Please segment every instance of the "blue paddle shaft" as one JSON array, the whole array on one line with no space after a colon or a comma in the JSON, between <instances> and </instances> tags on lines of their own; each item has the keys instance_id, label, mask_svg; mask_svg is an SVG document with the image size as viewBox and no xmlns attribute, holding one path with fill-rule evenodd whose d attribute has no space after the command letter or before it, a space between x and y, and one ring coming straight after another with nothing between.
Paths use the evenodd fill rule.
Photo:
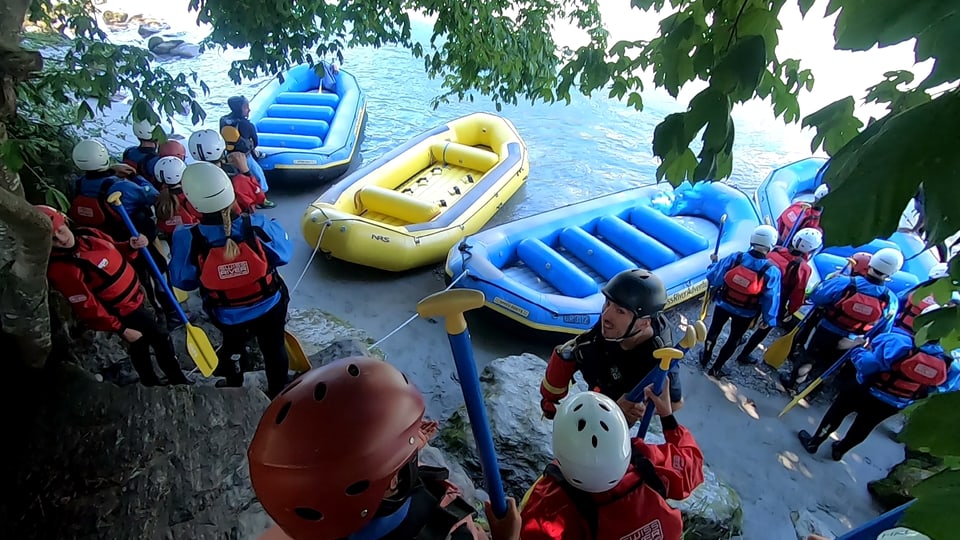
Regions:
<instances>
[{"instance_id":1,"label":"blue paddle shaft","mask_svg":"<svg viewBox=\"0 0 960 540\"><path fill-rule=\"evenodd\" d=\"M638 437L643 438L647 431L655 411L655 407L651 400L647 400L646 406L638 431ZM662 370L658 366L655 371L653 386L654 393L658 395L663 389L667 377L667 373Z\"/></svg>"},{"instance_id":2,"label":"blue paddle shaft","mask_svg":"<svg viewBox=\"0 0 960 540\"><path fill-rule=\"evenodd\" d=\"M719 225L718 230L717 238L714 249L713 256L717 256L719 250L719 246L725 224L725 220L722 220Z\"/></svg>"},{"instance_id":3,"label":"blue paddle shaft","mask_svg":"<svg viewBox=\"0 0 960 540\"><path fill-rule=\"evenodd\" d=\"M788 234L782 245L788 248L792 239L799 227L799 226L803 220L804 214L806 210L802 209L800 213Z\"/></svg>"},{"instance_id":4,"label":"blue paddle shaft","mask_svg":"<svg viewBox=\"0 0 960 540\"><path fill-rule=\"evenodd\" d=\"M139 249L141 256L145 257L149 265L152 272L160 283L166 294L175 308L182 322L187 323L188 320L173 292L170 288L165 278L160 271L146 246ZM115 207L129 231L133 237L139 237L140 235L125 209L121 204L117 204Z\"/></svg>"},{"instance_id":5,"label":"blue paddle shaft","mask_svg":"<svg viewBox=\"0 0 960 540\"><path fill-rule=\"evenodd\" d=\"M494 514L499 518L506 514L506 499L486 409L481 392L478 373L475 365L468 329L461 333L448 335L472 431L480 456L482 470Z\"/></svg>"}]
</instances>

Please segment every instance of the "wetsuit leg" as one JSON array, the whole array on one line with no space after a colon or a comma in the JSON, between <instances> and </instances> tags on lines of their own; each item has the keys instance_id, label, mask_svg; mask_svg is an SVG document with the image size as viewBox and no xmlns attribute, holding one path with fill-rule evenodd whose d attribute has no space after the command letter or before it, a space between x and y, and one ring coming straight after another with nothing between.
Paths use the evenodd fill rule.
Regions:
<instances>
[{"instance_id":1,"label":"wetsuit leg","mask_svg":"<svg viewBox=\"0 0 960 540\"><path fill-rule=\"evenodd\" d=\"M700 362L702 367L706 367L712 359L713 350L717 340L725 324L733 315L718 305L714 304L710 325L704 342L702 354Z\"/></svg>"},{"instance_id":2,"label":"wetsuit leg","mask_svg":"<svg viewBox=\"0 0 960 540\"><path fill-rule=\"evenodd\" d=\"M288 297L284 289L281 301L273 308L256 320L254 330L261 352L263 356L268 385L267 395L272 399L284 389L288 382L288 367L289 361L286 351L284 340L284 329L287 312Z\"/></svg>"},{"instance_id":3,"label":"wetsuit leg","mask_svg":"<svg viewBox=\"0 0 960 540\"><path fill-rule=\"evenodd\" d=\"M144 386L155 386L161 383L153 367L150 352L149 322L151 318L143 305L133 312L120 318L121 322L124 326L141 332L141 338L129 345L128 351L130 355L132 365L139 375L140 381Z\"/></svg>"},{"instance_id":4,"label":"wetsuit leg","mask_svg":"<svg viewBox=\"0 0 960 540\"><path fill-rule=\"evenodd\" d=\"M728 337L718 354L717 359L711 370L711 374L716 375L720 375L720 371L728 359L732 356L739 344L741 338L748 329L753 317L742 317L731 314L731 329Z\"/></svg>"},{"instance_id":5,"label":"wetsuit leg","mask_svg":"<svg viewBox=\"0 0 960 540\"><path fill-rule=\"evenodd\" d=\"M856 404L856 418L842 439L833 445L833 457L838 460L847 452L864 441L877 425L898 412L897 408L878 399L870 394L866 387L860 387Z\"/></svg>"},{"instance_id":6,"label":"wetsuit leg","mask_svg":"<svg viewBox=\"0 0 960 540\"><path fill-rule=\"evenodd\" d=\"M243 374L238 364L245 353L245 348L249 335L249 328L246 324L234 325L227 325L219 323L215 324L222 333L222 346L217 350L218 360L218 365L213 375L226 378L226 386L233 387L243 386Z\"/></svg>"},{"instance_id":7,"label":"wetsuit leg","mask_svg":"<svg viewBox=\"0 0 960 540\"><path fill-rule=\"evenodd\" d=\"M804 383L811 375L815 377L834 362L844 351L837 350L837 345L842 336L840 336L819 326L814 332L807 345L800 353L794 363L790 379L790 384L785 386L795 388Z\"/></svg>"},{"instance_id":8,"label":"wetsuit leg","mask_svg":"<svg viewBox=\"0 0 960 540\"><path fill-rule=\"evenodd\" d=\"M755 328L736 360L740 363L751 363L750 356L767 337L773 328L771 326L766 328Z\"/></svg>"}]
</instances>

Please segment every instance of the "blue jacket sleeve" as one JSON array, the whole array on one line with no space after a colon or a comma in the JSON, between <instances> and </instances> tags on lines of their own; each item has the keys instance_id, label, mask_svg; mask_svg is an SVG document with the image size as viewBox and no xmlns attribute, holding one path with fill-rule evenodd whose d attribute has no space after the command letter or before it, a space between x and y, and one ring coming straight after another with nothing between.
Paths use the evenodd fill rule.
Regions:
<instances>
[{"instance_id":1,"label":"blue jacket sleeve","mask_svg":"<svg viewBox=\"0 0 960 540\"><path fill-rule=\"evenodd\" d=\"M900 358L912 348L912 343L910 337L893 334L882 334L872 342L870 350L860 346L851 352L851 360L860 375L864 378L879 372L889 371L895 360Z\"/></svg>"},{"instance_id":2,"label":"blue jacket sleeve","mask_svg":"<svg viewBox=\"0 0 960 540\"><path fill-rule=\"evenodd\" d=\"M731 254L715 263L712 263L708 268L707 277L709 288L715 288L721 286L723 283L723 277L732 265L737 254Z\"/></svg>"},{"instance_id":3,"label":"blue jacket sleeve","mask_svg":"<svg viewBox=\"0 0 960 540\"><path fill-rule=\"evenodd\" d=\"M891 290L888 294L890 301L885 311L882 323L877 323L883 328L878 332L883 333L891 332L893 324L899 309L899 302L897 297Z\"/></svg>"},{"instance_id":4,"label":"blue jacket sleeve","mask_svg":"<svg viewBox=\"0 0 960 540\"><path fill-rule=\"evenodd\" d=\"M820 282L810 295L810 300L814 305L819 307L834 304L842 295L844 290L851 282L850 276L836 276L836 277Z\"/></svg>"},{"instance_id":5,"label":"blue jacket sleeve","mask_svg":"<svg viewBox=\"0 0 960 540\"><path fill-rule=\"evenodd\" d=\"M180 226L174 231L171 243L171 260L169 264L169 271L170 281L173 286L185 291L196 290L199 286L199 270L190 258L192 243L192 234L189 229L193 226Z\"/></svg>"},{"instance_id":6,"label":"blue jacket sleeve","mask_svg":"<svg viewBox=\"0 0 960 540\"><path fill-rule=\"evenodd\" d=\"M144 180L147 185L140 185L131 181L121 181L116 183L113 188L113 191L119 191L122 195L121 204L131 215L139 212L145 207L153 206L155 203L159 194L149 183Z\"/></svg>"},{"instance_id":7,"label":"blue jacket sleeve","mask_svg":"<svg viewBox=\"0 0 960 540\"><path fill-rule=\"evenodd\" d=\"M251 218L251 223L262 230L271 240L263 242L270 263L277 267L285 265L289 263L293 252L293 246L286 232L280 224L273 219L267 219L261 215L254 214Z\"/></svg>"},{"instance_id":8,"label":"blue jacket sleeve","mask_svg":"<svg viewBox=\"0 0 960 540\"><path fill-rule=\"evenodd\" d=\"M949 366L947 374L947 380L937 388L937 393L945 393L960 390L960 366L955 359Z\"/></svg>"},{"instance_id":9,"label":"blue jacket sleeve","mask_svg":"<svg viewBox=\"0 0 960 540\"><path fill-rule=\"evenodd\" d=\"M766 271L767 278L766 285L766 289L761 296L760 301L764 321L767 325L772 327L778 324L779 307L780 303L781 274L779 268L772 265Z\"/></svg>"}]
</instances>

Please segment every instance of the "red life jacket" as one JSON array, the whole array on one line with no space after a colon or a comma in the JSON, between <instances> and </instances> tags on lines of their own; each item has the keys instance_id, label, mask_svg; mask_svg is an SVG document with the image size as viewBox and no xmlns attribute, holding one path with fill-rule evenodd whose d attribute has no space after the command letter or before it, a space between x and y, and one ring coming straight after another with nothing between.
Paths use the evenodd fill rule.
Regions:
<instances>
[{"instance_id":1,"label":"red life jacket","mask_svg":"<svg viewBox=\"0 0 960 540\"><path fill-rule=\"evenodd\" d=\"M199 278L202 294L212 307L241 307L251 305L271 297L279 291L281 282L279 276L268 260L264 248L253 227L249 215L242 215L243 239L237 243L240 252L235 258L227 260L225 243L217 246L212 246L200 232L198 226L191 227L194 251L200 274Z\"/></svg>"},{"instance_id":2,"label":"red life jacket","mask_svg":"<svg viewBox=\"0 0 960 540\"><path fill-rule=\"evenodd\" d=\"M724 283L721 289L721 295L724 300L734 306L751 309L759 306L760 298L766 287L767 279L766 272L770 265L766 263L757 271L750 269L742 264L744 253L740 252L737 256L732 267L724 275Z\"/></svg>"},{"instance_id":3,"label":"red life jacket","mask_svg":"<svg viewBox=\"0 0 960 540\"><path fill-rule=\"evenodd\" d=\"M177 226L184 225L193 225L199 223L199 219L197 213L187 199L184 193L181 191L174 194L179 204L179 209L174 215L164 219L158 219L158 230L170 238Z\"/></svg>"},{"instance_id":4,"label":"red life jacket","mask_svg":"<svg viewBox=\"0 0 960 540\"><path fill-rule=\"evenodd\" d=\"M786 242L791 230L793 230L797 219L801 220L801 224L795 228L798 230L805 228L811 228L820 229L820 211L812 207L809 203L801 202L790 204L778 218L778 234L781 242Z\"/></svg>"},{"instance_id":5,"label":"red life jacket","mask_svg":"<svg viewBox=\"0 0 960 540\"><path fill-rule=\"evenodd\" d=\"M591 494L575 488L564 478L558 466L552 463L546 467L544 475L559 485L571 501L590 532L589 540L665 540L681 538L683 531L683 524L679 511L669 506L666 501L667 490L651 462L638 450L632 449L631 464L620 483L631 486L624 495L603 504L598 503Z\"/></svg>"},{"instance_id":6,"label":"red life jacket","mask_svg":"<svg viewBox=\"0 0 960 540\"><path fill-rule=\"evenodd\" d=\"M920 315L926 308L937 305L937 303L933 295L929 295L918 303L914 303L914 291L908 294L907 302L900 315L895 319L895 325L912 333L914 332L913 324L916 317Z\"/></svg>"},{"instance_id":7,"label":"red life jacket","mask_svg":"<svg viewBox=\"0 0 960 540\"><path fill-rule=\"evenodd\" d=\"M931 389L943 384L947 379L948 366L949 360L942 357L929 354L919 349L914 349L908 356L894 363L890 371L878 374L873 381L873 386L885 393L910 400L922 399L928 395Z\"/></svg>"},{"instance_id":8,"label":"red life jacket","mask_svg":"<svg viewBox=\"0 0 960 540\"><path fill-rule=\"evenodd\" d=\"M85 194L82 188L85 178L78 178L75 184L75 195L67 214L77 226L101 229L114 238L121 238L129 235L117 210L106 201L111 189L118 179L113 177L106 177L102 181L96 195Z\"/></svg>"},{"instance_id":9,"label":"red life jacket","mask_svg":"<svg viewBox=\"0 0 960 540\"><path fill-rule=\"evenodd\" d=\"M781 271L780 306L780 314L785 311L787 303L792 292L799 283L799 269L804 260L802 256L793 256L788 249L782 246L777 246L768 254L767 258Z\"/></svg>"},{"instance_id":10,"label":"red life jacket","mask_svg":"<svg viewBox=\"0 0 960 540\"><path fill-rule=\"evenodd\" d=\"M128 315L140 307L145 300L135 271L121 252L117 250L113 243L97 236L95 231L90 231L79 228L74 230L76 242L75 249L64 252L55 249L51 252L49 273L57 273L57 265L63 264L75 266L81 270L88 288L108 313L116 317Z\"/></svg>"},{"instance_id":11,"label":"red life jacket","mask_svg":"<svg viewBox=\"0 0 960 540\"><path fill-rule=\"evenodd\" d=\"M860 334L870 331L873 327L883 316L885 310L889 303L888 292L885 292L882 298L867 295L858 291L856 285L855 278L851 278L850 283L844 291L840 299L832 306L826 310L826 318L832 323L847 332Z\"/></svg>"}]
</instances>

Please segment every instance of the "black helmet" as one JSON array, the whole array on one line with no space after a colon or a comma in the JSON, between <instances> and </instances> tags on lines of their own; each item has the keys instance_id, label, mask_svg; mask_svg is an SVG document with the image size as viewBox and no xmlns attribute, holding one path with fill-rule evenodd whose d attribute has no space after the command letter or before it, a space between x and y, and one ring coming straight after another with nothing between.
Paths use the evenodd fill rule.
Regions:
<instances>
[{"instance_id":1,"label":"black helmet","mask_svg":"<svg viewBox=\"0 0 960 540\"><path fill-rule=\"evenodd\" d=\"M603 286L602 292L608 300L630 311L637 317L646 317L655 315L664 309L667 297L666 290L661 280L655 274L643 269L633 269L618 273Z\"/></svg>"}]
</instances>

